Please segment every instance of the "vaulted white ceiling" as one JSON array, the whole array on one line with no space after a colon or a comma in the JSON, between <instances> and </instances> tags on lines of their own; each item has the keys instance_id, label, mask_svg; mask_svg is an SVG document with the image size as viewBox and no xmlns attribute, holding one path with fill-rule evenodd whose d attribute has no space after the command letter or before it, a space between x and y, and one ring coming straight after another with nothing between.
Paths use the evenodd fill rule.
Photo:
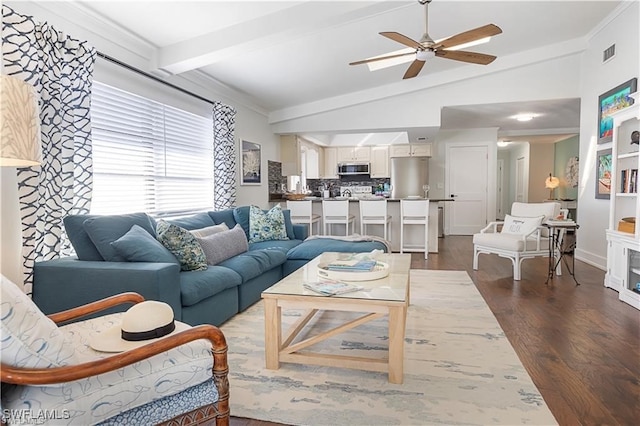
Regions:
<instances>
[{"instance_id":1,"label":"vaulted white ceiling","mask_svg":"<svg viewBox=\"0 0 640 426\"><path fill-rule=\"evenodd\" d=\"M78 1L75 5L152 48L152 54L147 71L175 74L198 73L240 92L265 111L271 113L351 93L378 89L392 94L402 86L401 80L408 63L371 73L365 65L349 66L349 62L397 50L403 46L379 35L380 31L396 31L418 40L426 30L424 8L417 0L375 1L210 1ZM467 49L498 56L494 63L486 66L470 64L439 58L429 60L416 80L426 82L431 78L461 67L475 67L485 72L506 58L524 51L536 52L530 56L541 61L568 43L580 43L621 1L473 1L433 0L429 7L429 34L436 40L490 23L497 25L504 31L488 43ZM533 123L530 135L541 129L559 133L566 129L579 127L579 100L574 99L536 105L521 104L479 105L472 108L451 106L443 110L442 128L465 128L478 121L484 127L500 127L505 134L513 130L507 116L536 107L550 112Z\"/></svg>"}]
</instances>

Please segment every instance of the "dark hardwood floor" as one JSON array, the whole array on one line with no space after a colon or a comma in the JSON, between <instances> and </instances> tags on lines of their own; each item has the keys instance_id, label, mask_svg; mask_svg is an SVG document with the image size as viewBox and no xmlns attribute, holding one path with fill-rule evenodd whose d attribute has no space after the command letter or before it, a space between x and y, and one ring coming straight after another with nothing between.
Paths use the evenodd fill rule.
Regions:
<instances>
[{"instance_id":1,"label":"dark hardwood floor","mask_svg":"<svg viewBox=\"0 0 640 426\"><path fill-rule=\"evenodd\" d=\"M440 240L440 252L424 260L419 252L412 255L412 269L466 270L483 296L537 387L560 425L640 425L640 311L618 300L618 293L603 286L604 271L576 260L576 276L581 285L576 286L568 272L546 284L547 261L541 258L523 261L521 282L513 281L511 261L494 255L481 255L478 272L471 269L473 248L470 236L449 236ZM274 423L235 417L231 419L231 426L266 426ZM233 400L233 387L230 391Z\"/></svg>"}]
</instances>

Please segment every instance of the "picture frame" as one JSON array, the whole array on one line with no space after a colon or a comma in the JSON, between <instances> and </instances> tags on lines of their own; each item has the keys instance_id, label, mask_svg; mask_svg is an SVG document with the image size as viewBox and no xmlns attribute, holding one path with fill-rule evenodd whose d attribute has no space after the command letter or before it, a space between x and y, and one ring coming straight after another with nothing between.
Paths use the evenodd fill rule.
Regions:
<instances>
[{"instance_id":1,"label":"picture frame","mask_svg":"<svg viewBox=\"0 0 640 426\"><path fill-rule=\"evenodd\" d=\"M637 88L637 78L633 78L598 96L598 136L597 140L598 144L606 143L612 141L613 129L613 119L609 116L618 110L623 109L633 104L634 99L629 95L636 92Z\"/></svg>"},{"instance_id":2,"label":"picture frame","mask_svg":"<svg viewBox=\"0 0 640 426\"><path fill-rule=\"evenodd\" d=\"M261 145L256 143L244 140L240 140L241 148L241 185L261 185Z\"/></svg>"},{"instance_id":3,"label":"picture frame","mask_svg":"<svg viewBox=\"0 0 640 426\"><path fill-rule=\"evenodd\" d=\"M606 149L604 150L597 151L596 160L596 183L595 181L596 188L595 199L610 199L611 191L612 155L612 149Z\"/></svg>"}]
</instances>

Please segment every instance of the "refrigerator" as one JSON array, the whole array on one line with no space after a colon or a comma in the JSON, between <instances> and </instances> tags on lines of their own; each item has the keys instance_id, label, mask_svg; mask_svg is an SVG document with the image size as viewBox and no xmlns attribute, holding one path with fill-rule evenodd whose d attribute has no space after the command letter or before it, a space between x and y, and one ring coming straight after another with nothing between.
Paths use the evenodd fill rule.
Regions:
<instances>
[{"instance_id":1,"label":"refrigerator","mask_svg":"<svg viewBox=\"0 0 640 426\"><path fill-rule=\"evenodd\" d=\"M397 199L411 197L424 197L425 193L423 186L428 184L429 177L428 168L428 161L429 157L393 157L391 160L391 177L390 182L392 186L391 198Z\"/></svg>"}]
</instances>

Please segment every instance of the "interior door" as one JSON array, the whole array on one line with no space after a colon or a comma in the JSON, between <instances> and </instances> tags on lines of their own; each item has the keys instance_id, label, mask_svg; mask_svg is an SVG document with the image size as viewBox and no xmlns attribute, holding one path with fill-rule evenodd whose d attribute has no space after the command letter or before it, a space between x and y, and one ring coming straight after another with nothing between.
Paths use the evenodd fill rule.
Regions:
<instances>
[{"instance_id":1,"label":"interior door","mask_svg":"<svg viewBox=\"0 0 640 426\"><path fill-rule=\"evenodd\" d=\"M504 211L505 199L506 191L504 191L504 159L498 159L497 164L497 183L496 206L496 219L500 220L504 219L505 212Z\"/></svg>"},{"instance_id":2,"label":"interior door","mask_svg":"<svg viewBox=\"0 0 640 426\"><path fill-rule=\"evenodd\" d=\"M456 201L446 203L449 234L454 235L472 235L487 225L488 175L488 147L483 145L449 145L447 149L447 170L449 194Z\"/></svg>"}]
</instances>

